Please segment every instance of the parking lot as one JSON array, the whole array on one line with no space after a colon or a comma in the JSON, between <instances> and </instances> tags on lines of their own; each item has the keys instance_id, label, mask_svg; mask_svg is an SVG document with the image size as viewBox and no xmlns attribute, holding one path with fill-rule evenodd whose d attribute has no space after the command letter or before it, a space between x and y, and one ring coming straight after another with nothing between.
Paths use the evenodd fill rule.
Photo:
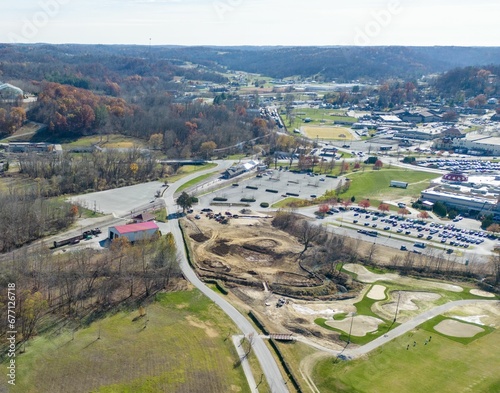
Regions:
<instances>
[{"instance_id":1,"label":"parking lot","mask_svg":"<svg viewBox=\"0 0 500 393\"><path fill-rule=\"evenodd\" d=\"M463 160L447 159L434 158L418 161L417 164L419 166L437 168L450 171L457 172L465 172L488 173L498 173L500 170L500 162L493 162L484 160L462 159Z\"/></svg>"},{"instance_id":2,"label":"parking lot","mask_svg":"<svg viewBox=\"0 0 500 393\"><path fill-rule=\"evenodd\" d=\"M215 204L219 204L230 207L234 205L239 207L246 205L251 208L262 210L261 203L268 203L269 206L285 198L291 197L303 199L314 199L333 189L338 185L339 179L319 175L315 175L303 173L296 173L283 170L269 170L259 173L255 176L245 180L233 179L228 181L227 186L209 194L200 196L200 206L209 206Z\"/></svg>"},{"instance_id":3,"label":"parking lot","mask_svg":"<svg viewBox=\"0 0 500 393\"><path fill-rule=\"evenodd\" d=\"M460 216L453 222L440 223L429 220L410 218L405 218L399 215L391 215L376 211L363 209L358 207L352 207L346 211L337 213L330 210L329 220L334 220L350 227L355 228L359 234L374 237L379 235L401 240L400 244L403 250L408 247L407 242L418 244L417 248L423 249L432 246L445 250L450 254L459 250L474 249L474 253L487 254L492 250L496 241L496 236L485 231L466 228L460 224L462 220Z\"/></svg>"}]
</instances>

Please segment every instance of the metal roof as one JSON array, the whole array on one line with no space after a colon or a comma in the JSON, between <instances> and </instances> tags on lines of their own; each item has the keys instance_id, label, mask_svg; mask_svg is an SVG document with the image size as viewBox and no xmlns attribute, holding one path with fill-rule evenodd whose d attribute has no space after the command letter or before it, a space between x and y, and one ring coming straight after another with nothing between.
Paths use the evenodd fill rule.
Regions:
<instances>
[{"instance_id":1,"label":"metal roof","mask_svg":"<svg viewBox=\"0 0 500 393\"><path fill-rule=\"evenodd\" d=\"M110 229L114 228L119 234L123 234L137 232L145 231L154 229L157 230L159 229L158 225L154 222L150 221L148 222L138 223L126 225L124 225L112 227Z\"/></svg>"}]
</instances>

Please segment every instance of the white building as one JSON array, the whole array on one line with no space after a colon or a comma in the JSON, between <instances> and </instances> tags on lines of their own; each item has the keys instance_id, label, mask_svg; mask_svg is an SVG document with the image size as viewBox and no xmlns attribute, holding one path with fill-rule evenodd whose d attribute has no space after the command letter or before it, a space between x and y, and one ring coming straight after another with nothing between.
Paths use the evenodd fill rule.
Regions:
<instances>
[{"instance_id":1,"label":"white building","mask_svg":"<svg viewBox=\"0 0 500 393\"><path fill-rule=\"evenodd\" d=\"M0 83L0 100L7 101L16 100L14 99L22 98L23 96L23 91L19 88L10 84L6 83Z\"/></svg>"},{"instance_id":2,"label":"white building","mask_svg":"<svg viewBox=\"0 0 500 393\"><path fill-rule=\"evenodd\" d=\"M470 138L454 139L452 145L455 150L463 150L463 152L473 155L477 155L500 156L500 137L480 136L476 138Z\"/></svg>"}]
</instances>

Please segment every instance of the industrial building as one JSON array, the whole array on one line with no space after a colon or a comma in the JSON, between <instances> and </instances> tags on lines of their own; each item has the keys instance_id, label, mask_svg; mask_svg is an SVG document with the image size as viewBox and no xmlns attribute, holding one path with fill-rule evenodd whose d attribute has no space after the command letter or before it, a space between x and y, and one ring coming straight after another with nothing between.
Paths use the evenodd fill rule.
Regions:
<instances>
[{"instance_id":1,"label":"industrial building","mask_svg":"<svg viewBox=\"0 0 500 393\"><path fill-rule=\"evenodd\" d=\"M483 155L492 156L500 156L500 138L498 137L479 136L475 138L470 138L454 139L452 143L453 148L456 152L479 156Z\"/></svg>"},{"instance_id":2,"label":"industrial building","mask_svg":"<svg viewBox=\"0 0 500 393\"><path fill-rule=\"evenodd\" d=\"M433 181L429 189L422 191L421 196L421 200L433 203L441 202L449 207L465 213L471 216L476 216L480 214L492 214L496 219L500 219L500 177L496 176L469 176L459 173L451 173Z\"/></svg>"},{"instance_id":3,"label":"industrial building","mask_svg":"<svg viewBox=\"0 0 500 393\"><path fill-rule=\"evenodd\" d=\"M127 238L130 242L134 243L133 242L152 238L154 236L159 233L159 228L157 224L152 221L147 221L149 222L144 222L126 225L116 226L108 228L108 236L110 240L117 239L115 238L123 237Z\"/></svg>"}]
</instances>

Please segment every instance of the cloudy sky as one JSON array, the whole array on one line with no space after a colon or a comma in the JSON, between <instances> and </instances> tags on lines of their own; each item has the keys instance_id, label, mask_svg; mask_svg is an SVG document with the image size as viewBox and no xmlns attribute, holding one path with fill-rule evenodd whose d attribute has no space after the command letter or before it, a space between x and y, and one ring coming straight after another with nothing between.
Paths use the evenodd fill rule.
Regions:
<instances>
[{"instance_id":1,"label":"cloudy sky","mask_svg":"<svg viewBox=\"0 0 500 393\"><path fill-rule=\"evenodd\" d=\"M360 0L356 1L296 0L19 0L15 2L3 2L0 14L0 42L94 43L99 44L139 44L216 45L446 45L469 46L500 46L500 0Z\"/></svg>"}]
</instances>

